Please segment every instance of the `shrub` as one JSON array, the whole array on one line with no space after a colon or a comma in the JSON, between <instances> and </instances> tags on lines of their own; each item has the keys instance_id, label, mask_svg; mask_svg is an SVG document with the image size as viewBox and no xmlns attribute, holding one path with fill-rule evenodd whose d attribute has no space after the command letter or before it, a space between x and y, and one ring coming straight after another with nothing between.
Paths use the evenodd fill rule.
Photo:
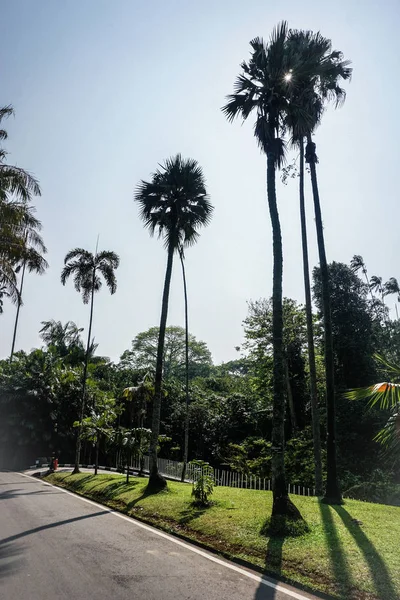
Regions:
<instances>
[{"instance_id":1,"label":"shrub","mask_svg":"<svg viewBox=\"0 0 400 600\"><path fill-rule=\"evenodd\" d=\"M203 506L207 506L210 504L209 499L213 492L214 484L213 469L207 462L200 460L193 460L190 464L195 467L194 474L194 478L195 480L193 484L192 495L195 499L195 504Z\"/></svg>"}]
</instances>

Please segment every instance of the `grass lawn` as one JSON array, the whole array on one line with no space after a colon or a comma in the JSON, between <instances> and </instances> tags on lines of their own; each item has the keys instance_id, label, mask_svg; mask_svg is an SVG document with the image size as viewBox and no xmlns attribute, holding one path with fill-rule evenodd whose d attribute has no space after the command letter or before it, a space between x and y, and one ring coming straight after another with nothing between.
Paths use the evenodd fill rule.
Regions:
<instances>
[{"instance_id":1,"label":"grass lawn","mask_svg":"<svg viewBox=\"0 0 400 600\"><path fill-rule=\"evenodd\" d=\"M271 511L272 492L216 487L212 497L214 504L205 510L191 506L191 485L168 481L168 490L154 495L145 495L146 479L132 477L130 484L126 485L124 476L109 474L93 475L86 473L75 475L68 473L57 473L46 478L50 482L84 495L113 508L168 531L196 540L229 556L247 561L267 573L280 575L292 581L343 599L363 599L400 600L400 508L349 500L342 506L329 506L321 504L317 498L291 496L310 528L310 532L298 538L271 539L260 533Z\"/></svg>"}]
</instances>

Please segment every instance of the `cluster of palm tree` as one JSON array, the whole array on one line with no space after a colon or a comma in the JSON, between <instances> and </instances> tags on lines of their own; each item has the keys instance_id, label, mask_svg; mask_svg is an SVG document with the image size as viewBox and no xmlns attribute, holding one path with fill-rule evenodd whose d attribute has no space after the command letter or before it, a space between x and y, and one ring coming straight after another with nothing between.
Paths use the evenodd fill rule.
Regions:
<instances>
[{"instance_id":1,"label":"cluster of palm tree","mask_svg":"<svg viewBox=\"0 0 400 600\"><path fill-rule=\"evenodd\" d=\"M33 197L40 196L41 192L38 181L26 170L8 163L6 150L0 146L0 313L3 312L3 298L9 298L17 307L11 354L11 359L14 349L26 270L40 274L44 273L48 265L44 257L47 251L40 233L42 225L35 215L35 208L32 203ZM0 124L4 118L12 116L14 112L11 106L0 108ZM8 136L6 130L0 128L0 141L6 140ZM20 281L17 280L20 272Z\"/></svg>"},{"instance_id":2,"label":"cluster of palm tree","mask_svg":"<svg viewBox=\"0 0 400 600\"><path fill-rule=\"evenodd\" d=\"M254 136L267 161L267 196L272 228L273 254L273 421L272 437L273 457L273 516L282 515L300 518L299 513L288 498L284 460L285 367L282 308L283 248L276 190L276 172L284 163L288 146L294 146L299 152L299 196L305 294L307 320L311 402L313 423L316 490L322 492L321 446L318 406L305 206L304 162L309 164L322 283L327 415L327 480L324 500L331 503L342 502L336 466L334 369L333 358L329 276L326 254L316 166L318 162L314 137L328 103L332 101L336 107L343 103L346 96L341 84L350 78L352 70L340 51L333 50L331 42L318 32L290 30L285 21L275 28L269 41L258 38L252 39L250 60L243 62L233 91L222 109L229 122L240 116L244 120L255 114ZM181 263L184 287L186 336L186 411L183 479L188 455L188 413L189 399L188 362L188 313L185 265L185 251L198 240L200 228L209 224L213 210L207 192L203 172L196 160L184 158L179 154L166 160L151 176L150 180L138 183L133 199L139 204L140 216L151 235L157 234L163 241L168 254L162 301L155 375L150 448L150 469L149 488L154 490L166 487L166 481L157 470L157 448L160 430L160 412L162 397L164 344L174 255L178 255ZM0 295L8 295L20 306L25 268L42 272L47 265L42 255L47 251L39 234L41 224L33 217L33 208L29 203L33 195L40 195L40 189L35 179L25 171L4 163L6 153L0 149ZM75 471L79 471L79 462L85 410L87 370L91 344L94 296L101 287L103 278L111 293L116 291L115 271L119 264L119 257L112 251L92 252L77 247L67 253L61 277L63 285L73 275L75 288L81 294L84 304L90 303L90 316L82 382L81 414L79 419ZM11 107L0 110L0 120L13 113ZM16 274L22 267L21 287L17 287ZM0 129L0 139L5 139L6 133Z\"/></svg>"},{"instance_id":3,"label":"cluster of palm tree","mask_svg":"<svg viewBox=\"0 0 400 600\"><path fill-rule=\"evenodd\" d=\"M354 273L361 271L365 277L366 283L370 292L372 304L377 308L381 305L381 306L385 307L385 298L390 295L396 295L397 304L395 304L396 316L397 320L399 318L397 305L400 301L400 287L398 281L395 277L390 277L388 281L384 282L382 277L373 275L369 278L367 268L362 256L358 255L354 255L351 261L351 267Z\"/></svg>"},{"instance_id":4,"label":"cluster of palm tree","mask_svg":"<svg viewBox=\"0 0 400 600\"><path fill-rule=\"evenodd\" d=\"M290 30L286 22L282 22L274 30L268 43L258 37L251 41L251 57L241 64L241 72L235 83L234 92L222 110L230 122L239 116L243 121L255 114L254 134L261 151L267 156L267 193L273 236L273 425L272 435L273 455L272 463L273 477L273 516L282 515L298 518L299 514L288 498L284 464L285 362L283 343L282 294L283 255L281 229L277 203L275 179L277 170L282 166L288 144L300 150L300 170L299 187L305 293L306 300L314 443L316 488L320 491L322 480L319 425L311 308L311 301L304 196L304 160L308 163L310 171L322 284L324 331L327 421L327 482L324 499L328 503L342 503L336 465L334 368L333 355L329 280L316 167L318 160L313 135L330 100L338 107L344 100L346 95L340 83L350 78L352 70L340 51L332 50L332 43L318 32Z\"/></svg>"}]
</instances>

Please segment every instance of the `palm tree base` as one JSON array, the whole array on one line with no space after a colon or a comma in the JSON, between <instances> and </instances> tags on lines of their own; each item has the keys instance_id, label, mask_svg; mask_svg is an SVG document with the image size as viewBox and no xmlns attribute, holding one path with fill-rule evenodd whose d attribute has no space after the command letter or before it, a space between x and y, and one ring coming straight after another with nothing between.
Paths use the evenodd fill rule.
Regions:
<instances>
[{"instance_id":1,"label":"palm tree base","mask_svg":"<svg viewBox=\"0 0 400 600\"><path fill-rule=\"evenodd\" d=\"M167 488L167 482L165 478L157 472L155 473L151 473L150 475L148 484L146 488L146 492L149 493L156 493L163 490Z\"/></svg>"},{"instance_id":2,"label":"palm tree base","mask_svg":"<svg viewBox=\"0 0 400 600\"><path fill-rule=\"evenodd\" d=\"M72 475L76 474L80 474L81 472L78 466L75 466L74 470L72 471Z\"/></svg>"},{"instance_id":3,"label":"palm tree base","mask_svg":"<svg viewBox=\"0 0 400 600\"><path fill-rule=\"evenodd\" d=\"M288 495L275 497L273 502L272 517L283 516L293 520L303 520L300 512L290 499Z\"/></svg>"}]
</instances>

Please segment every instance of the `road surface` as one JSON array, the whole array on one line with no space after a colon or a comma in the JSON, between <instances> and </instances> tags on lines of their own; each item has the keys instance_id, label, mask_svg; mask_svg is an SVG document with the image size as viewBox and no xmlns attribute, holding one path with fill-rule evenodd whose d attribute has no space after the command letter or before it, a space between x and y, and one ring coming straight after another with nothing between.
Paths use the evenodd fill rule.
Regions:
<instances>
[{"instance_id":1,"label":"road surface","mask_svg":"<svg viewBox=\"0 0 400 600\"><path fill-rule=\"evenodd\" d=\"M126 517L40 481L17 473L0 472L0 596L2 600L229 600L308 600L314 597L300 591L266 579L262 581L259 575Z\"/></svg>"}]
</instances>

